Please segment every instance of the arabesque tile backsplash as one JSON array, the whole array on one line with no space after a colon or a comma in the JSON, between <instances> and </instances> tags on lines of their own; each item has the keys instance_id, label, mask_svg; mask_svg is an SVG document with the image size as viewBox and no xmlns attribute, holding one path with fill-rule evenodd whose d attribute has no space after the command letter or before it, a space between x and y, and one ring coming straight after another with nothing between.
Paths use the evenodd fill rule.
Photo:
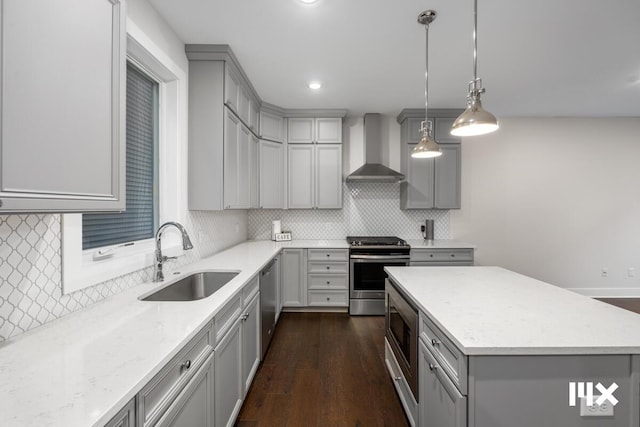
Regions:
<instances>
[{"instance_id":1,"label":"arabesque tile backsplash","mask_svg":"<svg viewBox=\"0 0 640 427\"><path fill-rule=\"evenodd\" d=\"M60 215L56 214L0 216L0 342L60 317L119 293L138 284L150 281L152 274L151 267L128 274L67 295L62 295L61 278L61 236ZM247 211L225 211L221 212L188 212L184 224L194 241L194 250L185 252L185 256L176 261L168 262L165 268L169 271L246 240Z\"/></svg>"},{"instance_id":2,"label":"arabesque tile backsplash","mask_svg":"<svg viewBox=\"0 0 640 427\"><path fill-rule=\"evenodd\" d=\"M186 252L185 256L166 265L168 271L210 255L248 239L270 239L271 221L277 219L281 220L283 229L292 231L294 239L342 239L349 235L395 235L407 239L421 239L420 226L426 219L435 219L435 237L439 239L449 238L449 212L438 210L401 210L399 202L399 185L391 183L360 183L353 185L345 184L343 188L343 209L327 210L266 210L207 212L188 212L185 216L185 225L194 243L194 250ZM125 275L67 295L62 295L61 276L61 236L60 215L56 214L0 215L0 342L90 305L151 279L152 267Z\"/></svg>"},{"instance_id":3,"label":"arabesque tile backsplash","mask_svg":"<svg viewBox=\"0 0 640 427\"><path fill-rule=\"evenodd\" d=\"M342 239L349 235L393 235L406 239L422 239L420 226L427 219L434 219L434 232L437 239L449 239L449 210L400 210L399 183L356 183L343 185L343 209L288 210L249 210L248 235L250 239L269 239L272 220L281 220L283 230L291 231L294 239Z\"/></svg>"}]
</instances>

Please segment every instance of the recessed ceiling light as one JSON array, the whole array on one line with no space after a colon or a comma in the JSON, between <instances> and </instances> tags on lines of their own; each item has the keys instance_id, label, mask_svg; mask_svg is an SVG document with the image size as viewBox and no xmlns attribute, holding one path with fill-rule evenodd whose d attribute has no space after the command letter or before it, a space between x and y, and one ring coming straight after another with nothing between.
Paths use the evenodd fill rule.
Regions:
<instances>
[{"instance_id":1,"label":"recessed ceiling light","mask_svg":"<svg viewBox=\"0 0 640 427\"><path fill-rule=\"evenodd\" d=\"M319 0L298 0L301 2L305 4L312 4L317 2Z\"/></svg>"},{"instance_id":2,"label":"recessed ceiling light","mask_svg":"<svg viewBox=\"0 0 640 427\"><path fill-rule=\"evenodd\" d=\"M319 82L315 81L308 83L308 87L313 90L318 90L322 88L322 84Z\"/></svg>"}]
</instances>

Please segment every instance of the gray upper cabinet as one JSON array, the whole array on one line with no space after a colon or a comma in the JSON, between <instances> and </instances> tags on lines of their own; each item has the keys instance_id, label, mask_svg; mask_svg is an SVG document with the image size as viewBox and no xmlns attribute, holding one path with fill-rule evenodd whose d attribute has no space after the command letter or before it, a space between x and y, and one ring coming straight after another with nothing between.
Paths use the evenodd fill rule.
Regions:
<instances>
[{"instance_id":1,"label":"gray upper cabinet","mask_svg":"<svg viewBox=\"0 0 640 427\"><path fill-rule=\"evenodd\" d=\"M262 109L260 112L260 135L262 139L279 142L284 142L285 140L284 118L283 113L276 108L263 103Z\"/></svg>"},{"instance_id":2,"label":"gray upper cabinet","mask_svg":"<svg viewBox=\"0 0 640 427\"><path fill-rule=\"evenodd\" d=\"M287 127L288 143L293 144L308 144L315 143L324 144L322 143L337 144L342 143L342 117L321 118L299 117L291 117L287 119Z\"/></svg>"},{"instance_id":3,"label":"gray upper cabinet","mask_svg":"<svg viewBox=\"0 0 640 427\"><path fill-rule=\"evenodd\" d=\"M236 60L228 45L186 45L186 51L189 62L189 210L249 209L259 207L258 132L260 121L259 114L261 102Z\"/></svg>"},{"instance_id":4,"label":"gray upper cabinet","mask_svg":"<svg viewBox=\"0 0 640 427\"><path fill-rule=\"evenodd\" d=\"M450 135L451 125L461 110L430 110L431 119L434 129L434 137L440 146L443 153L440 157L428 159L413 158L410 153L420 139L420 124L424 119L424 110L403 110L397 119L401 126L401 169L407 178L401 185L400 201L402 209L459 209L461 205L461 149L460 138Z\"/></svg>"},{"instance_id":5,"label":"gray upper cabinet","mask_svg":"<svg viewBox=\"0 0 640 427\"><path fill-rule=\"evenodd\" d=\"M259 184L260 185L259 196L260 202L258 207L266 209L282 209L284 205L284 149L283 144L265 140L260 141L259 164L259 171L260 175Z\"/></svg>"},{"instance_id":6,"label":"gray upper cabinet","mask_svg":"<svg viewBox=\"0 0 640 427\"><path fill-rule=\"evenodd\" d=\"M342 207L342 144L323 144L315 146L315 207L322 209L338 209Z\"/></svg>"},{"instance_id":7,"label":"gray upper cabinet","mask_svg":"<svg viewBox=\"0 0 640 427\"><path fill-rule=\"evenodd\" d=\"M28 2L17 0L2 0L0 4L0 38L2 57L0 73L1 124L0 129L0 212L119 211L125 209L125 90L126 18L124 5L119 0L64 0L60 2Z\"/></svg>"},{"instance_id":8,"label":"gray upper cabinet","mask_svg":"<svg viewBox=\"0 0 640 427\"><path fill-rule=\"evenodd\" d=\"M288 207L292 209L310 209L315 207L315 177L314 173L315 165L315 147L312 145L290 145L288 148L288 180Z\"/></svg>"}]
</instances>

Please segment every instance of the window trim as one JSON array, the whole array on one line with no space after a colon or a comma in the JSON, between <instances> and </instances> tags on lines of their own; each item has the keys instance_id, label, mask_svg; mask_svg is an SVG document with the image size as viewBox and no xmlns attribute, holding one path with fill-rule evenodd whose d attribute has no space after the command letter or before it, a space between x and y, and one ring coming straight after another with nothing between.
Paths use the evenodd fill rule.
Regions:
<instances>
[{"instance_id":1,"label":"window trim","mask_svg":"<svg viewBox=\"0 0 640 427\"><path fill-rule=\"evenodd\" d=\"M154 43L129 19L127 25L127 59L159 82L159 132L158 136L159 156L158 172L159 180L159 224L169 221L184 222L186 206L186 182L187 136L186 132L187 78L185 71ZM62 252L62 293L67 294L153 265L154 239L138 240L134 245L115 250L113 257L93 261L93 255L98 249L82 251L82 221L81 214L62 214L61 218ZM163 252L170 256L179 256L182 252L177 233L167 233L163 241Z\"/></svg>"}]
</instances>

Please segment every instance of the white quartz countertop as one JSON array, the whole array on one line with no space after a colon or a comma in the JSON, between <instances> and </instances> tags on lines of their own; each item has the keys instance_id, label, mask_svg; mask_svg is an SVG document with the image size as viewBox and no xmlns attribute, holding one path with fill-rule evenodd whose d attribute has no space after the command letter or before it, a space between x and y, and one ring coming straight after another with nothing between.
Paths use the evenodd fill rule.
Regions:
<instances>
[{"instance_id":1,"label":"white quartz countertop","mask_svg":"<svg viewBox=\"0 0 640 427\"><path fill-rule=\"evenodd\" d=\"M640 354L640 315L498 267L386 267L388 274L413 301L419 310L423 312L467 355L560 354Z\"/></svg>"},{"instance_id":2,"label":"white quartz countertop","mask_svg":"<svg viewBox=\"0 0 640 427\"><path fill-rule=\"evenodd\" d=\"M122 407L203 327L211 320L221 307L228 301L283 248L347 248L346 240L305 240L280 243L269 241L254 241L246 242L182 268L180 275L167 275L166 282L142 284L98 303L54 321L0 344L0 426L102 426ZM239 274L211 297L196 301L182 302L161 302L139 301L138 297L188 274L203 270L239 270Z\"/></svg>"},{"instance_id":3,"label":"white quartz countertop","mask_svg":"<svg viewBox=\"0 0 640 427\"><path fill-rule=\"evenodd\" d=\"M422 239L410 239L406 241L411 247L413 249L462 249L466 248L471 249L475 249L476 245L469 243L455 240L443 239L438 239L429 241Z\"/></svg>"}]
</instances>

